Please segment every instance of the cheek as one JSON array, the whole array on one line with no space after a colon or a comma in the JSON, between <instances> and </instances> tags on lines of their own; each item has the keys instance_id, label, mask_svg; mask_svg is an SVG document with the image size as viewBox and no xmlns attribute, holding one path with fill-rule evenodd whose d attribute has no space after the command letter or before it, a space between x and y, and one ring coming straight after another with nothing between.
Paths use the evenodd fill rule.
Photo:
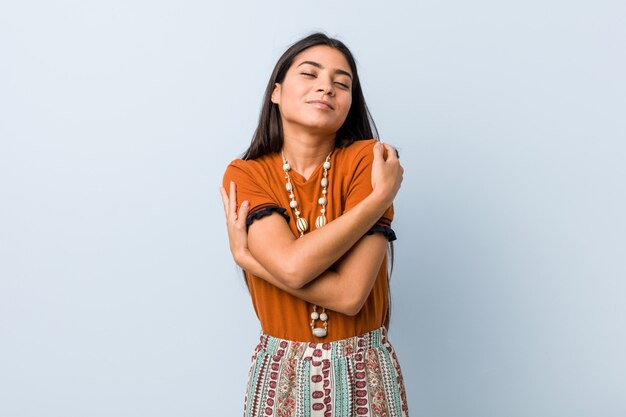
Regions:
<instances>
[{"instance_id":1,"label":"cheek","mask_svg":"<svg viewBox=\"0 0 626 417\"><path fill-rule=\"evenodd\" d=\"M284 98L288 101L293 105L297 105L301 102L306 95L307 91L300 86L293 86L284 92Z\"/></svg>"},{"instance_id":2,"label":"cheek","mask_svg":"<svg viewBox=\"0 0 626 417\"><path fill-rule=\"evenodd\" d=\"M349 96L344 100L342 102L341 107L344 113L347 115L348 111L349 112L352 102L351 96Z\"/></svg>"}]
</instances>

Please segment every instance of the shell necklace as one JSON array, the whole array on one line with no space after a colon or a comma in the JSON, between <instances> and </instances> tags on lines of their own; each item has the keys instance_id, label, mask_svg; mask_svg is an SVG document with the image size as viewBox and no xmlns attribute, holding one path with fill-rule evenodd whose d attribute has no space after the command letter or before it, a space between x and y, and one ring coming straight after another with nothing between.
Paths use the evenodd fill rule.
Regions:
<instances>
[{"instance_id":1,"label":"shell necklace","mask_svg":"<svg viewBox=\"0 0 626 417\"><path fill-rule=\"evenodd\" d=\"M285 187L290 199L290 207L293 209L296 216L296 225L301 238L308 229L308 224L305 218L300 217L300 210L294 194L294 188L289 175L290 166L281 150L283 162L283 170L285 171L286 185ZM322 196L317 200L321 208L321 215L316 218L315 224L317 229L323 227L327 222L325 215L326 211L327 197L326 199L328 182L327 176L331 165L329 160L334 148L333 148L326 158L323 166L324 170L322 180L321 178ZM311 320L310 325L313 335L320 338L327 336L328 316L323 306L322 312L318 314L316 305L313 305L313 311L310 316ZM319 319L323 322L323 327L315 327L315 321Z\"/></svg>"}]
</instances>

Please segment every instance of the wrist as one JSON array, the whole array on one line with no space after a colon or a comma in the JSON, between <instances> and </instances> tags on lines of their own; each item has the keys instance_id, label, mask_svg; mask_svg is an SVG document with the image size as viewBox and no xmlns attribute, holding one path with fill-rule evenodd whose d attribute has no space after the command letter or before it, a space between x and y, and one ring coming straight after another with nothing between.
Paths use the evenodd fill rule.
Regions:
<instances>
[{"instance_id":1,"label":"wrist","mask_svg":"<svg viewBox=\"0 0 626 417\"><path fill-rule=\"evenodd\" d=\"M245 261L249 255L249 253L248 249L244 248L243 249L239 249L234 251L233 253L233 257L236 263L241 266Z\"/></svg>"},{"instance_id":2,"label":"wrist","mask_svg":"<svg viewBox=\"0 0 626 417\"><path fill-rule=\"evenodd\" d=\"M375 189L367 196L369 197L365 198L370 200L371 204L375 205L378 209L384 211L393 203L393 199L389 199L387 195L386 195L381 192Z\"/></svg>"}]
</instances>

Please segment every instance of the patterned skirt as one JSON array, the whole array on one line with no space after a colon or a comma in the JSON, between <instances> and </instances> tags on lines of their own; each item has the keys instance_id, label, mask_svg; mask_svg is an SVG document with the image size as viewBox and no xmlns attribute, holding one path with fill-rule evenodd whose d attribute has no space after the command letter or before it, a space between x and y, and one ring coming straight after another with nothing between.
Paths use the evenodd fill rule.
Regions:
<instances>
[{"instance_id":1,"label":"patterned skirt","mask_svg":"<svg viewBox=\"0 0 626 417\"><path fill-rule=\"evenodd\" d=\"M342 417L367 416L408 417L408 408L404 383L398 360L394 350L387 338L387 329L383 326L364 334L328 343L314 343L293 341L273 337L261 331L260 341L254 352L249 372L244 407L244 417Z\"/></svg>"}]
</instances>

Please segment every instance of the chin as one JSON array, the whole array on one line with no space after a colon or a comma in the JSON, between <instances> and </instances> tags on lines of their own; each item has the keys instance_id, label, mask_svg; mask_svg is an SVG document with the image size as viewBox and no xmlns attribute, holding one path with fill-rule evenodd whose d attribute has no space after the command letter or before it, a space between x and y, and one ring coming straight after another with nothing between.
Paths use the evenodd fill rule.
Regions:
<instances>
[{"instance_id":1,"label":"chin","mask_svg":"<svg viewBox=\"0 0 626 417\"><path fill-rule=\"evenodd\" d=\"M335 132L342 126L334 120L330 122L328 119L318 118L313 118L315 119L310 119L306 121L303 121L303 125L309 126L309 127L318 129L323 130L327 132Z\"/></svg>"},{"instance_id":2,"label":"chin","mask_svg":"<svg viewBox=\"0 0 626 417\"><path fill-rule=\"evenodd\" d=\"M336 133L340 129L342 125L336 120L330 120L326 117L310 117L308 118L295 118L291 119L285 118L283 121L283 125L285 122L290 124L299 126L304 129L311 131L315 131L315 133L322 134L326 135Z\"/></svg>"}]
</instances>

